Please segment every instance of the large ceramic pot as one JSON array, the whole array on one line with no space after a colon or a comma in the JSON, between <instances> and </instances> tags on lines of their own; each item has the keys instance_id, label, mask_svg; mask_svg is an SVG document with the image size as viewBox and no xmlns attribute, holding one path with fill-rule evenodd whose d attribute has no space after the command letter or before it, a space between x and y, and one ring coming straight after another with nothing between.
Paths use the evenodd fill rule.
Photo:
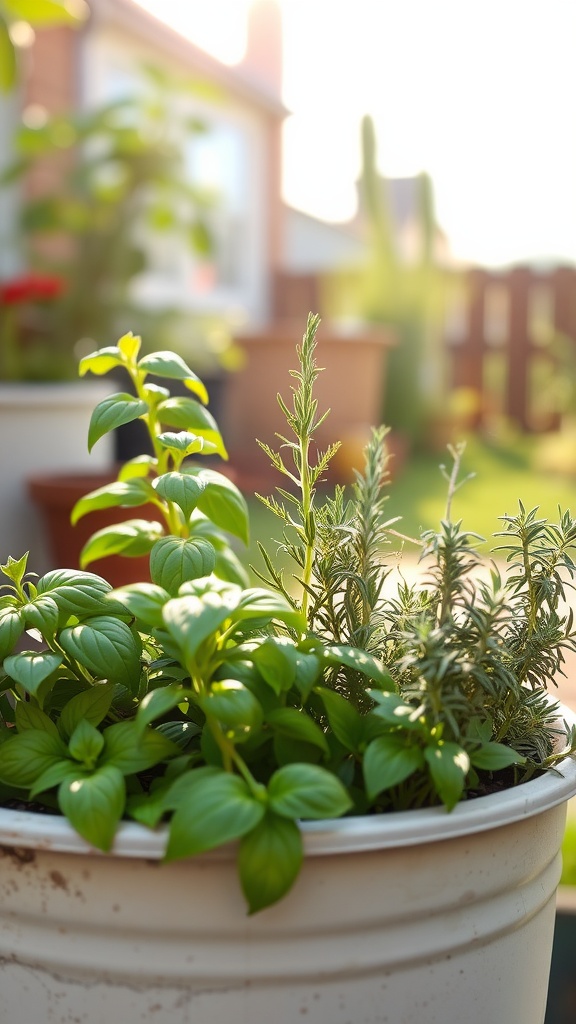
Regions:
<instances>
[{"instance_id":1,"label":"large ceramic pot","mask_svg":"<svg viewBox=\"0 0 576 1024\"><path fill-rule=\"evenodd\" d=\"M102 438L89 455L87 445L88 429L93 408L111 392L108 382L97 380L66 383L0 384L0 555L0 561L5 562L8 556L18 557L30 549L29 568L41 574L53 567L46 541L35 510L27 495L26 482L29 476L39 472L50 473L104 471L113 465L113 440L109 437Z\"/></svg>"},{"instance_id":2,"label":"large ceramic pot","mask_svg":"<svg viewBox=\"0 0 576 1024\"><path fill-rule=\"evenodd\" d=\"M38 1024L142 1022L221 1024L226 1020L254 1024L305 1022L321 1024L542 1024L544 1018L566 802L576 791L576 761L564 760L560 774L549 774L517 788L461 804L449 815L441 808L304 825L306 856L302 874L293 891L280 904L248 918L237 881L232 848L183 862L160 864L166 837L128 822L121 827L113 855L99 855L79 839L63 819L12 810L0 811L0 996L3 1020Z\"/></svg>"}]
</instances>

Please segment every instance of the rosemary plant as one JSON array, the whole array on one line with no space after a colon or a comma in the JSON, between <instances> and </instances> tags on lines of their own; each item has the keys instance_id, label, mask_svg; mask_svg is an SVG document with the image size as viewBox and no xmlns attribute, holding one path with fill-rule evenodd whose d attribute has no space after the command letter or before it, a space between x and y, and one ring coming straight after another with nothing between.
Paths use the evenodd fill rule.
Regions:
<instances>
[{"instance_id":1,"label":"rosemary plant","mask_svg":"<svg viewBox=\"0 0 576 1024\"><path fill-rule=\"evenodd\" d=\"M343 746L340 772L354 748L350 742L351 704L359 714L384 718L391 731L368 744L364 758L364 778L380 809L414 806L440 798L450 806L467 793L481 792L510 780L518 781L557 759L554 750L557 708L544 692L563 669L565 649L576 649L572 612L561 609L576 566L570 553L576 544L576 524L569 513L562 514L558 526L537 518L537 509L504 518L506 543L496 550L506 552L509 569L505 574L493 563L483 566L476 547L484 539L451 518L454 494L471 476L461 477L464 444L448 448L453 465L440 468L447 481L446 513L438 531L425 531L419 539L405 537L384 514L389 480L385 427L375 430L366 449L364 471L358 472L349 497L341 486L318 507L315 490L336 447L307 462L313 447L313 432L328 413L319 413L312 389L319 372L315 359L317 318L310 317L300 353L299 387L293 390L294 412L278 397L294 439L278 435L294 458L289 468L280 454L263 445L274 466L291 480L292 491L279 487L274 497L260 499L284 524L283 537L277 543L296 565L293 576L299 597L274 567L275 557L260 546L269 575L263 577L306 615L310 633L322 640L351 645L382 659L395 682L396 693L370 691L356 668L341 665L325 680L337 698L346 699L348 727L337 736ZM422 571L417 582L409 583L402 576L398 540L415 551ZM335 707L326 706L319 712L337 732ZM574 749L576 738L571 732L568 744Z\"/></svg>"}]
</instances>

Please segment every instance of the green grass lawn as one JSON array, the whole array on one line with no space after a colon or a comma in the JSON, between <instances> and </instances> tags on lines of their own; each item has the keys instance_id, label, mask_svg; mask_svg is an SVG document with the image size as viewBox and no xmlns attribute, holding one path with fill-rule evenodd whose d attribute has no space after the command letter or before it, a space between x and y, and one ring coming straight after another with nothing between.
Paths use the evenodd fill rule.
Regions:
<instances>
[{"instance_id":1,"label":"green grass lawn","mask_svg":"<svg viewBox=\"0 0 576 1024\"><path fill-rule=\"evenodd\" d=\"M568 885L576 885L576 818L573 813L568 815L565 835L562 848L563 867L562 871L561 884Z\"/></svg>"},{"instance_id":2,"label":"green grass lawn","mask_svg":"<svg viewBox=\"0 0 576 1024\"><path fill-rule=\"evenodd\" d=\"M465 482L454 498L451 517L463 520L464 526L486 538L485 552L499 542L491 537L501 526L497 516L517 513L519 499L528 508L539 505L542 515L553 520L557 519L559 506L564 510L570 507L576 516L576 480L566 475L547 473L535 469L537 442L525 437L520 437L504 445L473 438L468 441L462 464L462 474L475 473L474 478ZM441 461L450 469L450 457L447 451L445 455L420 455L409 458L389 487L388 511L390 518L401 515L402 521L397 528L409 536L418 537L422 529L436 528L445 512L446 482L439 468ZM271 547L271 537L281 536L281 523L256 500L248 495L251 514L252 538L247 560L261 568L262 564L256 542L261 539Z\"/></svg>"},{"instance_id":3,"label":"green grass lawn","mask_svg":"<svg viewBox=\"0 0 576 1024\"><path fill-rule=\"evenodd\" d=\"M543 517L557 519L559 504L562 509L572 508L576 515L576 482L565 476L548 474L534 469L535 443L527 438L521 438L506 446L473 439L468 442L462 463L462 474L475 473L474 478L465 482L454 498L451 518L462 519L465 527L480 534L489 541L493 534L502 527L497 518L505 514L516 514L520 499L527 509L539 505ZM422 528L434 528L445 513L446 482L439 469L439 463L444 462L449 469L452 462L447 451L446 458L429 456L414 458L407 463L404 470L390 486L389 508L391 515L403 515L403 532L417 536Z\"/></svg>"}]
</instances>

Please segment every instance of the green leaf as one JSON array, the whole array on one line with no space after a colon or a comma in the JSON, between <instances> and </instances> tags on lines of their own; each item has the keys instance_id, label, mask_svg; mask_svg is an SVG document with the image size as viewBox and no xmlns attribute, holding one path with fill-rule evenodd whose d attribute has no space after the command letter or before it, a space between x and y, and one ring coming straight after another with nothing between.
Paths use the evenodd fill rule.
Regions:
<instances>
[{"instance_id":1,"label":"green leaf","mask_svg":"<svg viewBox=\"0 0 576 1024\"><path fill-rule=\"evenodd\" d=\"M241 885L250 913L255 913L279 901L290 890L299 874L303 858L303 846L300 831L295 822L268 811L260 822L242 838L239 849L238 866Z\"/></svg>"},{"instance_id":2,"label":"green leaf","mask_svg":"<svg viewBox=\"0 0 576 1024\"><path fill-rule=\"evenodd\" d=\"M60 636L61 645L67 654L89 669L97 678L109 680L127 687L131 692L137 689L140 679L142 646L139 636L125 623L111 616L93 616L86 622L63 630Z\"/></svg>"},{"instance_id":3,"label":"green leaf","mask_svg":"<svg viewBox=\"0 0 576 1024\"><path fill-rule=\"evenodd\" d=\"M103 734L84 718L77 725L69 741L69 752L72 758L80 763L90 770L94 768L105 743Z\"/></svg>"},{"instance_id":4,"label":"green leaf","mask_svg":"<svg viewBox=\"0 0 576 1024\"><path fill-rule=\"evenodd\" d=\"M181 538L170 536L158 540L150 554L150 573L153 582L170 593L176 594L183 583L189 580L208 576L212 573L215 563L215 551L210 542L201 538Z\"/></svg>"},{"instance_id":5,"label":"green leaf","mask_svg":"<svg viewBox=\"0 0 576 1024\"><path fill-rule=\"evenodd\" d=\"M35 597L33 600L22 606L21 613L23 619L28 625L32 625L37 629L46 637L54 637L58 627L60 615L58 605L52 596L44 594Z\"/></svg>"},{"instance_id":6,"label":"green leaf","mask_svg":"<svg viewBox=\"0 0 576 1024\"><path fill-rule=\"evenodd\" d=\"M236 611L238 602L239 588L234 587L221 593L211 590L199 597L190 594L170 600L164 607L163 617L166 628L182 653L186 662L194 658L203 642L209 637L218 632Z\"/></svg>"},{"instance_id":7,"label":"green leaf","mask_svg":"<svg viewBox=\"0 0 576 1024\"><path fill-rule=\"evenodd\" d=\"M24 688L29 694L36 696L42 683L53 675L63 662L62 656L55 653L45 651L41 652L25 651L7 658L4 662L4 669L8 675Z\"/></svg>"},{"instance_id":8,"label":"green leaf","mask_svg":"<svg viewBox=\"0 0 576 1024\"><path fill-rule=\"evenodd\" d=\"M427 763L436 789L440 798L449 811L459 802L462 794L466 777L470 768L470 761L467 753L457 744L450 742L446 742L434 747L430 746L425 749L424 754Z\"/></svg>"},{"instance_id":9,"label":"green leaf","mask_svg":"<svg viewBox=\"0 0 576 1024\"><path fill-rule=\"evenodd\" d=\"M137 359L141 346L141 337L138 335L134 335L133 332L129 331L120 338L117 344L118 345L118 349L128 362Z\"/></svg>"},{"instance_id":10,"label":"green leaf","mask_svg":"<svg viewBox=\"0 0 576 1024\"><path fill-rule=\"evenodd\" d=\"M311 764L289 764L277 770L272 776L268 785L268 793L270 805L274 812L284 817L313 819L336 818L347 812L352 806L352 801L345 788L337 777L322 767Z\"/></svg>"},{"instance_id":11,"label":"green leaf","mask_svg":"<svg viewBox=\"0 0 576 1024\"><path fill-rule=\"evenodd\" d=\"M24 622L19 610L11 608L0 609L0 661L2 661L14 648L24 631Z\"/></svg>"},{"instance_id":12,"label":"green leaf","mask_svg":"<svg viewBox=\"0 0 576 1024\"><path fill-rule=\"evenodd\" d=\"M114 724L104 730L105 744L100 763L114 764L124 775L134 774L148 769L181 753L178 747L158 731L150 728L142 731L133 720Z\"/></svg>"},{"instance_id":13,"label":"green leaf","mask_svg":"<svg viewBox=\"0 0 576 1024\"><path fill-rule=\"evenodd\" d=\"M165 792L163 799L164 811L176 810L181 807L187 806L191 795L199 788L204 787L206 780L221 775L221 769L210 766L202 766L178 775Z\"/></svg>"},{"instance_id":14,"label":"green leaf","mask_svg":"<svg viewBox=\"0 0 576 1024\"><path fill-rule=\"evenodd\" d=\"M197 376L178 355L169 351L159 351L146 356L139 361L139 369L159 377L182 381L189 390L196 394L204 404L208 404L208 396L205 386Z\"/></svg>"},{"instance_id":15,"label":"green leaf","mask_svg":"<svg viewBox=\"0 0 576 1024\"><path fill-rule=\"evenodd\" d=\"M264 640L253 653L253 660L262 676L278 696L283 690L289 690L296 677L298 661L298 652L293 643L287 638L277 637L279 638L269 637Z\"/></svg>"},{"instance_id":16,"label":"green leaf","mask_svg":"<svg viewBox=\"0 0 576 1024\"><path fill-rule=\"evenodd\" d=\"M187 751L191 746L193 741L202 731L196 723L189 720L185 721L174 720L174 721L160 723L156 726L156 730L171 741L178 745L181 751Z\"/></svg>"},{"instance_id":17,"label":"green leaf","mask_svg":"<svg viewBox=\"0 0 576 1024\"><path fill-rule=\"evenodd\" d=\"M142 477L132 477L128 480L117 480L109 483L89 493L77 501L71 513L71 521L74 526L87 513L98 510L115 507L136 507L146 504L155 500L155 492L150 482Z\"/></svg>"},{"instance_id":18,"label":"green leaf","mask_svg":"<svg viewBox=\"0 0 576 1024\"><path fill-rule=\"evenodd\" d=\"M79 834L91 845L106 852L112 847L118 824L123 814L126 796L124 779L120 770L112 764L107 764L98 768L93 774L81 775L74 779L67 779L61 783L58 793L58 802L61 810Z\"/></svg>"},{"instance_id":19,"label":"green leaf","mask_svg":"<svg viewBox=\"0 0 576 1024\"><path fill-rule=\"evenodd\" d=\"M60 739L51 732L30 729L9 739L0 745L0 780L9 785L26 789L30 787L42 773L59 761L67 759L67 749Z\"/></svg>"},{"instance_id":20,"label":"green leaf","mask_svg":"<svg viewBox=\"0 0 576 1024\"><path fill-rule=\"evenodd\" d=\"M141 732L157 718L161 717L183 702L186 692L181 684L175 683L171 685L159 687L146 694L140 702L134 723Z\"/></svg>"},{"instance_id":21,"label":"green leaf","mask_svg":"<svg viewBox=\"0 0 576 1024\"><path fill-rule=\"evenodd\" d=\"M243 591L235 617L239 620L261 619L266 622L275 619L282 622L300 632L304 632L306 628L306 620L300 611L296 609L280 594L260 588L250 588Z\"/></svg>"},{"instance_id":22,"label":"green leaf","mask_svg":"<svg viewBox=\"0 0 576 1024\"><path fill-rule=\"evenodd\" d=\"M127 815L140 823L150 828L155 828L159 824L163 817L165 812L164 803L164 795L168 784L164 783L149 793L138 794L128 797L126 808Z\"/></svg>"},{"instance_id":23,"label":"green leaf","mask_svg":"<svg viewBox=\"0 0 576 1024\"><path fill-rule=\"evenodd\" d=\"M39 595L47 594L53 598L61 612L68 614L73 614L80 618L90 615L107 608L106 598L113 588L105 579L93 574L76 570L59 569L49 572L38 581L37 587Z\"/></svg>"},{"instance_id":24,"label":"green leaf","mask_svg":"<svg viewBox=\"0 0 576 1024\"><path fill-rule=\"evenodd\" d=\"M365 783L368 796L372 800L381 792L403 782L415 772L424 767L424 755L420 747L413 745L407 745L405 735L395 735L377 737L367 746L363 761L363 770Z\"/></svg>"},{"instance_id":25,"label":"green leaf","mask_svg":"<svg viewBox=\"0 0 576 1024\"><path fill-rule=\"evenodd\" d=\"M165 500L175 503L182 511L185 518L189 519L205 489L206 484L202 481L183 473L171 472L162 475L155 480L154 485L156 492Z\"/></svg>"},{"instance_id":26,"label":"green leaf","mask_svg":"<svg viewBox=\"0 0 576 1024\"><path fill-rule=\"evenodd\" d=\"M9 555L5 564L0 565L0 572L18 586L22 583L26 574L29 552L27 552L18 560ZM16 600L15 595L9 595L9 600L14 603Z\"/></svg>"},{"instance_id":27,"label":"green leaf","mask_svg":"<svg viewBox=\"0 0 576 1024\"><path fill-rule=\"evenodd\" d=\"M113 526L106 527L93 534L82 548L79 560L84 567L94 561L113 555L121 554L130 557L143 556L151 552L155 544L165 536L164 529L161 523L154 520L134 519L123 521Z\"/></svg>"},{"instance_id":28,"label":"green leaf","mask_svg":"<svg viewBox=\"0 0 576 1024\"><path fill-rule=\"evenodd\" d=\"M0 11L0 91L7 92L13 88L16 82L17 63L15 49L10 36L8 28L8 23Z\"/></svg>"},{"instance_id":29,"label":"green leaf","mask_svg":"<svg viewBox=\"0 0 576 1024\"><path fill-rule=\"evenodd\" d=\"M65 705L62 710L59 721L59 729L62 736L66 739L70 737L80 722L84 719L94 726L98 726L105 718L111 706L115 688L115 682L93 684L89 689L71 698Z\"/></svg>"},{"instance_id":30,"label":"green leaf","mask_svg":"<svg viewBox=\"0 0 576 1024\"><path fill-rule=\"evenodd\" d=\"M192 455L199 454L211 455L216 454L216 446L202 436L186 431L178 432L164 432L158 435L156 439L162 448L171 452L178 453L181 459Z\"/></svg>"},{"instance_id":31,"label":"green leaf","mask_svg":"<svg viewBox=\"0 0 576 1024\"><path fill-rule=\"evenodd\" d=\"M214 574L223 580L235 583L242 587L247 587L249 584L249 576L245 568L240 560L231 548L227 547L223 549L215 548L215 557Z\"/></svg>"},{"instance_id":32,"label":"green leaf","mask_svg":"<svg viewBox=\"0 0 576 1024\"><path fill-rule=\"evenodd\" d=\"M225 446L216 422L209 411L202 405L193 399L184 397L172 397L158 405L156 412L162 424L192 432L206 439L215 445L217 453L224 458L228 458Z\"/></svg>"},{"instance_id":33,"label":"green leaf","mask_svg":"<svg viewBox=\"0 0 576 1024\"><path fill-rule=\"evenodd\" d=\"M56 737L59 735L58 730L56 725L48 715L33 703L20 700L15 702L15 722L19 734L29 729L34 729L40 731L44 731Z\"/></svg>"},{"instance_id":34,"label":"green leaf","mask_svg":"<svg viewBox=\"0 0 576 1024\"><path fill-rule=\"evenodd\" d=\"M344 645L331 645L322 649L323 657L328 664L336 666L344 665L360 672L368 677L382 689L392 691L396 689L396 684L380 660L364 651Z\"/></svg>"},{"instance_id":35,"label":"green leaf","mask_svg":"<svg viewBox=\"0 0 576 1024\"><path fill-rule=\"evenodd\" d=\"M84 377L87 372L91 372L96 375L100 376L104 375L114 368L124 366L124 360L118 347L106 347L84 357L80 361L78 371L80 377Z\"/></svg>"},{"instance_id":36,"label":"green leaf","mask_svg":"<svg viewBox=\"0 0 576 1024\"><path fill-rule=\"evenodd\" d=\"M133 421L148 412L148 405L144 401L126 393L116 393L109 396L98 404L94 409L91 416L88 435L88 450L92 451L93 446L100 438L118 427Z\"/></svg>"},{"instance_id":37,"label":"green leaf","mask_svg":"<svg viewBox=\"0 0 576 1024\"><path fill-rule=\"evenodd\" d=\"M123 481L141 477L145 478L149 476L151 471L156 468L156 461L151 455L145 454L133 458L125 462L119 467L118 472L117 479Z\"/></svg>"},{"instance_id":38,"label":"green leaf","mask_svg":"<svg viewBox=\"0 0 576 1024\"><path fill-rule=\"evenodd\" d=\"M170 596L168 592L155 584L147 583L138 583L115 589L112 596L130 612L135 618L152 627L160 627L163 621L162 616L163 609Z\"/></svg>"},{"instance_id":39,"label":"green leaf","mask_svg":"<svg viewBox=\"0 0 576 1024\"><path fill-rule=\"evenodd\" d=\"M269 712L265 719L275 732L288 738L311 744L328 754L329 749L326 737L319 725L304 711L288 707L283 707Z\"/></svg>"},{"instance_id":40,"label":"green leaf","mask_svg":"<svg viewBox=\"0 0 576 1024\"><path fill-rule=\"evenodd\" d=\"M304 701L307 700L314 686L319 679L322 673L323 666L321 658L316 654L312 652L305 652L298 650L296 661L297 669L295 683Z\"/></svg>"},{"instance_id":41,"label":"green leaf","mask_svg":"<svg viewBox=\"0 0 576 1024\"><path fill-rule=\"evenodd\" d=\"M36 26L54 26L64 24L76 24L85 18L84 8L78 5L64 3L60 0L3 0L3 5L7 12L17 19L27 21Z\"/></svg>"},{"instance_id":42,"label":"green leaf","mask_svg":"<svg viewBox=\"0 0 576 1024\"><path fill-rule=\"evenodd\" d=\"M186 801L175 812L171 821L166 856L167 860L186 857L209 850L245 835L260 821L264 813L264 804L253 796L245 780L226 772L218 771L202 780L202 785L192 786Z\"/></svg>"},{"instance_id":43,"label":"green leaf","mask_svg":"<svg viewBox=\"0 0 576 1024\"><path fill-rule=\"evenodd\" d=\"M248 737L251 731L257 729L261 726L263 717L262 708L259 702L252 692L239 681L235 679L227 679L213 682L208 695L198 701L202 709L207 715L211 715L228 728L233 729L236 741Z\"/></svg>"},{"instance_id":44,"label":"green leaf","mask_svg":"<svg viewBox=\"0 0 576 1024\"><path fill-rule=\"evenodd\" d=\"M29 798L34 799L40 794L58 786L65 780L72 781L78 777L78 765L68 759L56 762L45 770L36 780L29 792Z\"/></svg>"},{"instance_id":45,"label":"green leaf","mask_svg":"<svg viewBox=\"0 0 576 1024\"><path fill-rule=\"evenodd\" d=\"M330 726L334 734L341 744L349 751L358 753L364 736L364 727L362 717L353 705L340 694L325 687L318 687L315 692L319 693L326 709Z\"/></svg>"},{"instance_id":46,"label":"green leaf","mask_svg":"<svg viewBox=\"0 0 576 1024\"><path fill-rule=\"evenodd\" d=\"M369 694L377 703L372 713L391 725L401 726L407 728L419 729L422 712L422 708L410 704L397 694L373 690L368 690Z\"/></svg>"},{"instance_id":47,"label":"green leaf","mask_svg":"<svg viewBox=\"0 0 576 1024\"><path fill-rule=\"evenodd\" d=\"M275 765L279 767L296 763L317 764L327 755L319 747L301 740L289 737L282 733L275 731L273 739L273 749Z\"/></svg>"},{"instance_id":48,"label":"green leaf","mask_svg":"<svg viewBox=\"0 0 576 1024\"><path fill-rule=\"evenodd\" d=\"M222 529L236 536L247 545L249 541L249 520L248 509L245 498L233 482L224 475L214 470L198 467L188 469L189 474L205 483L205 489L198 503L198 508L213 522Z\"/></svg>"},{"instance_id":49,"label":"green leaf","mask_svg":"<svg viewBox=\"0 0 576 1024\"><path fill-rule=\"evenodd\" d=\"M493 771L497 771L515 764L526 764L526 758L521 755L516 751L506 745L496 742L484 742L480 749L470 753L470 762L475 768Z\"/></svg>"}]
</instances>

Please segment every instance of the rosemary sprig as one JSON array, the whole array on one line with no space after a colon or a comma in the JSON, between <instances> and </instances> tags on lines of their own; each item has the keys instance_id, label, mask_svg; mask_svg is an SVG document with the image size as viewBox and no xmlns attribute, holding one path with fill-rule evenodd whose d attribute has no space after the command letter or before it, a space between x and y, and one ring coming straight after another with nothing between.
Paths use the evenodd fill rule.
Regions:
<instances>
[{"instance_id":1,"label":"rosemary sprig","mask_svg":"<svg viewBox=\"0 0 576 1024\"><path fill-rule=\"evenodd\" d=\"M310 314L301 346L296 347L300 369L290 371L298 385L292 388L292 410L278 393L277 399L293 437L276 434L291 457L291 464L287 464L281 454L262 441L257 441L273 465L296 489L296 494L277 486L276 493L279 497L267 497L257 494L257 498L284 523L283 538L278 543L297 565L299 571L295 578L300 583L300 599L291 596L292 601L308 617L317 530L316 486L323 476L340 443L330 445L326 451L318 451L314 462L311 455L315 433L329 414L329 410L319 414L317 400L314 395L314 385L321 370L316 364L315 353L317 344L316 336L320 320L319 316ZM263 545L258 544L268 571L268 576L264 576L256 570L258 576L289 597L282 574L273 568L273 561Z\"/></svg>"}]
</instances>

